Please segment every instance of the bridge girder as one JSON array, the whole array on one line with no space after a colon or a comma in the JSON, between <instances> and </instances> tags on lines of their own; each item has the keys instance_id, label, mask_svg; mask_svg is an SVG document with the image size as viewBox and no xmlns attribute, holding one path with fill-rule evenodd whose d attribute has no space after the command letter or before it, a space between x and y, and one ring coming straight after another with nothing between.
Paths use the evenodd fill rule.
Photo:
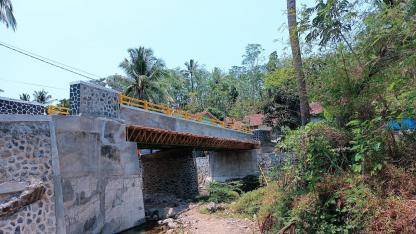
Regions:
<instances>
[{"instance_id":1,"label":"bridge girder","mask_svg":"<svg viewBox=\"0 0 416 234\"><path fill-rule=\"evenodd\" d=\"M225 149L230 150L228 149L245 150L259 148L260 144L258 141L252 140L245 141L241 140L220 138L216 137L179 132L161 129L146 127L138 125L128 125L126 131L126 140L129 141L136 142L141 146L145 148L166 148L189 147L201 149L219 149L217 150Z\"/></svg>"}]
</instances>

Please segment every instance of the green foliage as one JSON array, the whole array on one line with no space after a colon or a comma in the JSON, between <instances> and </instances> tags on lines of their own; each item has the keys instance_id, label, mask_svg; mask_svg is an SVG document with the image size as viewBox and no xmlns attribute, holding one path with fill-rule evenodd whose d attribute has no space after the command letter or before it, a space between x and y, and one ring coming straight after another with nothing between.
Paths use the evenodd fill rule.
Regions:
<instances>
[{"instance_id":1,"label":"green foliage","mask_svg":"<svg viewBox=\"0 0 416 234\"><path fill-rule=\"evenodd\" d=\"M125 90L126 94L133 97L146 100L157 103L164 103L168 98L167 88L165 83L161 81L166 74L164 61L155 57L152 50L144 47L140 47L138 48L134 48L128 49L129 57L124 59L119 65L126 73L129 83Z\"/></svg>"},{"instance_id":2,"label":"green foliage","mask_svg":"<svg viewBox=\"0 0 416 234\"><path fill-rule=\"evenodd\" d=\"M52 96L46 91L42 89L43 90L38 91L34 91L33 96L33 101L43 104L48 104L52 102Z\"/></svg>"},{"instance_id":3,"label":"green foliage","mask_svg":"<svg viewBox=\"0 0 416 234\"><path fill-rule=\"evenodd\" d=\"M300 126L300 114L299 110L300 106L298 97L289 92L284 91L280 89L276 89L275 93L274 93L272 98L268 99L263 106L264 119L264 123L272 127L275 132L279 130L284 127L295 128Z\"/></svg>"},{"instance_id":4,"label":"green foliage","mask_svg":"<svg viewBox=\"0 0 416 234\"><path fill-rule=\"evenodd\" d=\"M328 177L322 182L317 185L316 191L299 196L295 199L291 213L291 218L297 220L297 232L302 233L356 233L363 229L371 216L374 212L379 203L378 199L368 186L364 182L362 177L356 177L337 176L335 177Z\"/></svg>"},{"instance_id":5,"label":"green foliage","mask_svg":"<svg viewBox=\"0 0 416 234\"><path fill-rule=\"evenodd\" d=\"M23 93L19 95L19 99L25 101L30 101L30 95L26 93Z\"/></svg>"},{"instance_id":6,"label":"green foliage","mask_svg":"<svg viewBox=\"0 0 416 234\"><path fill-rule=\"evenodd\" d=\"M352 149L355 154L353 159L352 170L358 173L364 172L364 170L369 171L373 173L380 171L382 168L383 163L385 154L384 155L383 132L384 130L381 126L381 117L370 120L362 121L356 120L349 122L348 125L352 128L351 130L353 134L353 140L351 141Z\"/></svg>"},{"instance_id":7,"label":"green foliage","mask_svg":"<svg viewBox=\"0 0 416 234\"><path fill-rule=\"evenodd\" d=\"M70 100L68 99L62 99L58 102L57 106L68 108L70 108Z\"/></svg>"},{"instance_id":8,"label":"green foliage","mask_svg":"<svg viewBox=\"0 0 416 234\"><path fill-rule=\"evenodd\" d=\"M226 202L230 202L237 199L239 196L239 191L241 194L241 190L239 188L240 184L213 182L209 184L208 188L209 196L208 201L218 203Z\"/></svg>"},{"instance_id":9,"label":"green foliage","mask_svg":"<svg viewBox=\"0 0 416 234\"><path fill-rule=\"evenodd\" d=\"M281 201L283 197L283 193L279 188L276 183L273 183L268 186L257 189L250 192L245 193L234 203L231 206L232 211L241 214L245 215L249 217L257 216L259 220L265 219L267 215L274 211L276 204Z\"/></svg>"},{"instance_id":10,"label":"green foliage","mask_svg":"<svg viewBox=\"0 0 416 234\"><path fill-rule=\"evenodd\" d=\"M323 175L331 174L335 174L343 170L348 163L349 159L342 149L348 142L348 135L343 131L322 122L318 123L310 123L304 128L293 130L286 129L284 132L285 134L285 138L278 146L281 150L293 153L295 158L296 164L285 169L289 171L295 170L295 175L292 179L294 183L301 187L306 186L310 188L314 187L316 183L320 181ZM288 161L290 165L293 161Z\"/></svg>"}]
</instances>

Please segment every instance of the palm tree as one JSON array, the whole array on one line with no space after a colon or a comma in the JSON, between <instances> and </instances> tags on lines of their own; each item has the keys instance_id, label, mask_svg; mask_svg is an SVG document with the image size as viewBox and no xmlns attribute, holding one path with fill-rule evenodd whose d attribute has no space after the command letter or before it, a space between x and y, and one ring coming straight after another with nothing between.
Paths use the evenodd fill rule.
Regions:
<instances>
[{"instance_id":1,"label":"palm tree","mask_svg":"<svg viewBox=\"0 0 416 234\"><path fill-rule=\"evenodd\" d=\"M11 27L14 31L16 28L16 22L15 18L13 14L13 8L10 0L0 0L0 22L6 23L5 24L7 28Z\"/></svg>"},{"instance_id":2,"label":"palm tree","mask_svg":"<svg viewBox=\"0 0 416 234\"><path fill-rule=\"evenodd\" d=\"M191 58L189 62L185 62L186 70L184 72L186 76L188 76L189 79L191 84L191 91L194 92L195 84L195 79L194 81L195 74L197 71L198 67L198 63L196 62L192 59Z\"/></svg>"},{"instance_id":3,"label":"palm tree","mask_svg":"<svg viewBox=\"0 0 416 234\"><path fill-rule=\"evenodd\" d=\"M70 108L70 103L69 99L64 98L64 99L59 100L59 104L58 102L57 106L68 108Z\"/></svg>"},{"instance_id":4,"label":"palm tree","mask_svg":"<svg viewBox=\"0 0 416 234\"><path fill-rule=\"evenodd\" d=\"M23 93L19 95L20 100L26 101L30 101L30 95L26 93Z\"/></svg>"},{"instance_id":5,"label":"palm tree","mask_svg":"<svg viewBox=\"0 0 416 234\"><path fill-rule=\"evenodd\" d=\"M292 55L293 64L296 74L298 82L299 94L300 104L300 108L301 120L303 126L308 122L309 118L309 107L308 103L305 76L303 71L301 54L299 42L297 25L296 14L296 0L287 0L288 19L288 23L290 40Z\"/></svg>"},{"instance_id":6,"label":"palm tree","mask_svg":"<svg viewBox=\"0 0 416 234\"><path fill-rule=\"evenodd\" d=\"M48 94L48 92L44 90L40 90L42 91L35 91L33 95L34 99L33 100L39 103L43 104L47 104L51 102L52 100L52 96Z\"/></svg>"},{"instance_id":7,"label":"palm tree","mask_svg":"<svg viewBox=\"0 0 416 234\"><path fill-rule=\"evenodd\" d=\"M155 57L152 50L144 47L128 49L129 58L125 58L123 62L119 65L125 72L130 84L126 87L125 93L130 96L158 103L164 102L168 97L167 89L165 85L161 80L166 74L164 61Z\"/></svg>"}]
</instances>

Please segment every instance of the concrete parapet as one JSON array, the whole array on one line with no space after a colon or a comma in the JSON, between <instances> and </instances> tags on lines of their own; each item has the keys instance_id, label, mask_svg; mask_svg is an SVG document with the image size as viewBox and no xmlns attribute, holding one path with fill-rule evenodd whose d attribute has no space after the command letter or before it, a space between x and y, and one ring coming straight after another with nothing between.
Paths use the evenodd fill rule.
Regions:
<instances>
[{"instance_id":1,"label":"concrete parapet","mask_svg":"<svg viewBox=\"0 0 416 234\"><path fill-rule=\"evenodd\" d=\"M101 86L86 82L79 81L71 83L70 88L70 111L72 115L86 115L98 117L99 116L114 118L118 118L119 114L118 91L106 88Z\"/></svg>"},{"instance_id":2,"label":"concrete parapet","mask_svg":"<svg viewBox=\"0 0 416 234\"><path fill-rule=\"evenodd\" d=\"M46 113L46 106L42 104L36 102L32 102L13 99L2 97L0 97L0 114L19 115L45 115Z\"/></svg>"}]
</instances>

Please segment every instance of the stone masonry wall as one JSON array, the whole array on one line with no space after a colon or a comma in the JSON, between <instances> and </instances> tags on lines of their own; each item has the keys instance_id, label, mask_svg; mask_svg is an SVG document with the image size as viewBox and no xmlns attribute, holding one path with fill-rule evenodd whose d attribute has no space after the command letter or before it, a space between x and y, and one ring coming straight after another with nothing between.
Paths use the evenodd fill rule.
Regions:
<instances>
[{"instance_id":1,"label":"stone masonry wall","mask_svg":"<svg viewBox=\"0 0 416 234\"><path fill-rule=\"evenodd\" d=\"M100 116L114 118L118 118L119 114L118 92L101 86L85 82L80 81L71 84L70 89L70 107L72 115L80 115Z\"/></svg>"},{"instance_id":2,"label":"stone masonry wall","mask_svg":"<svg viewBox=\"0 0 416 234\"><path fill-rule=\"evenodd\" d=\"M141 160L143 168L143 191L145 198L145 200L153 198L155 195L160 194L172 195L181 198L192 198L198 194L198 188L197 173L195 159L192 154L192 150L186 149L173 150L159 151L159 152L141 157Z\"/></svg>"},{"instance_id":3,"label":"stone masonry wall","mask_svg":"<svg viewBox=\"0 0 416 234\"><path fill-rule=\"evenodd\" d=\"M45 115L46 113L46 107L43 105L37 103L11 99L5 98L0 98L0 114L10 114L31 115Z\"/></svg>"},{"instance_id":4,"label":"stone masonry wall","mask_svg":"<svg viewBox=\"0 0 416 234\"><path fill-rule=\"evenodd\" d=\"M207 180L209 176L209 163L208 156L203 156L205 157L196 157L196 164L197 168L198 182L199 192L204 191L208 181Z\"/></svg>"},{"instance_id":5,"label":"stone masonry wall","mask_svg":"<svg viewBox=\"0 0 416 234\"><path fill-rule=\"evenodd\" d=\"M29 185L33 183L41 183L46 189L40 199L31 204L22 207L14 213L0 217L0 234L13 233L56 233L56 227L53 176L52 168L51 143L51 136L50 127L48 122L2 122L0 124L0 185L6 183L16 183L25 185ZM0 204L8 200L14 194L5 194L3 193L0 200Z\"/></svg>"},{"instance_id":6,"label":"stone masonry wall","mask_svg":"<svg viewBox=\"0 0 416 234\"><path fill-rule=\"evenodd\" d=\"M144 221L144 209L142 191L142 181L139 163L136 153L137 149L136 143L125 141L125 125L114 120L109 119L80 116L72 116L61 118L53 116L56 126L57 146L59 154L62 182L63 202L65 213L65 225L67 234L90 233L115 233L140 224Z\"/></svg>"}]
</instances>

